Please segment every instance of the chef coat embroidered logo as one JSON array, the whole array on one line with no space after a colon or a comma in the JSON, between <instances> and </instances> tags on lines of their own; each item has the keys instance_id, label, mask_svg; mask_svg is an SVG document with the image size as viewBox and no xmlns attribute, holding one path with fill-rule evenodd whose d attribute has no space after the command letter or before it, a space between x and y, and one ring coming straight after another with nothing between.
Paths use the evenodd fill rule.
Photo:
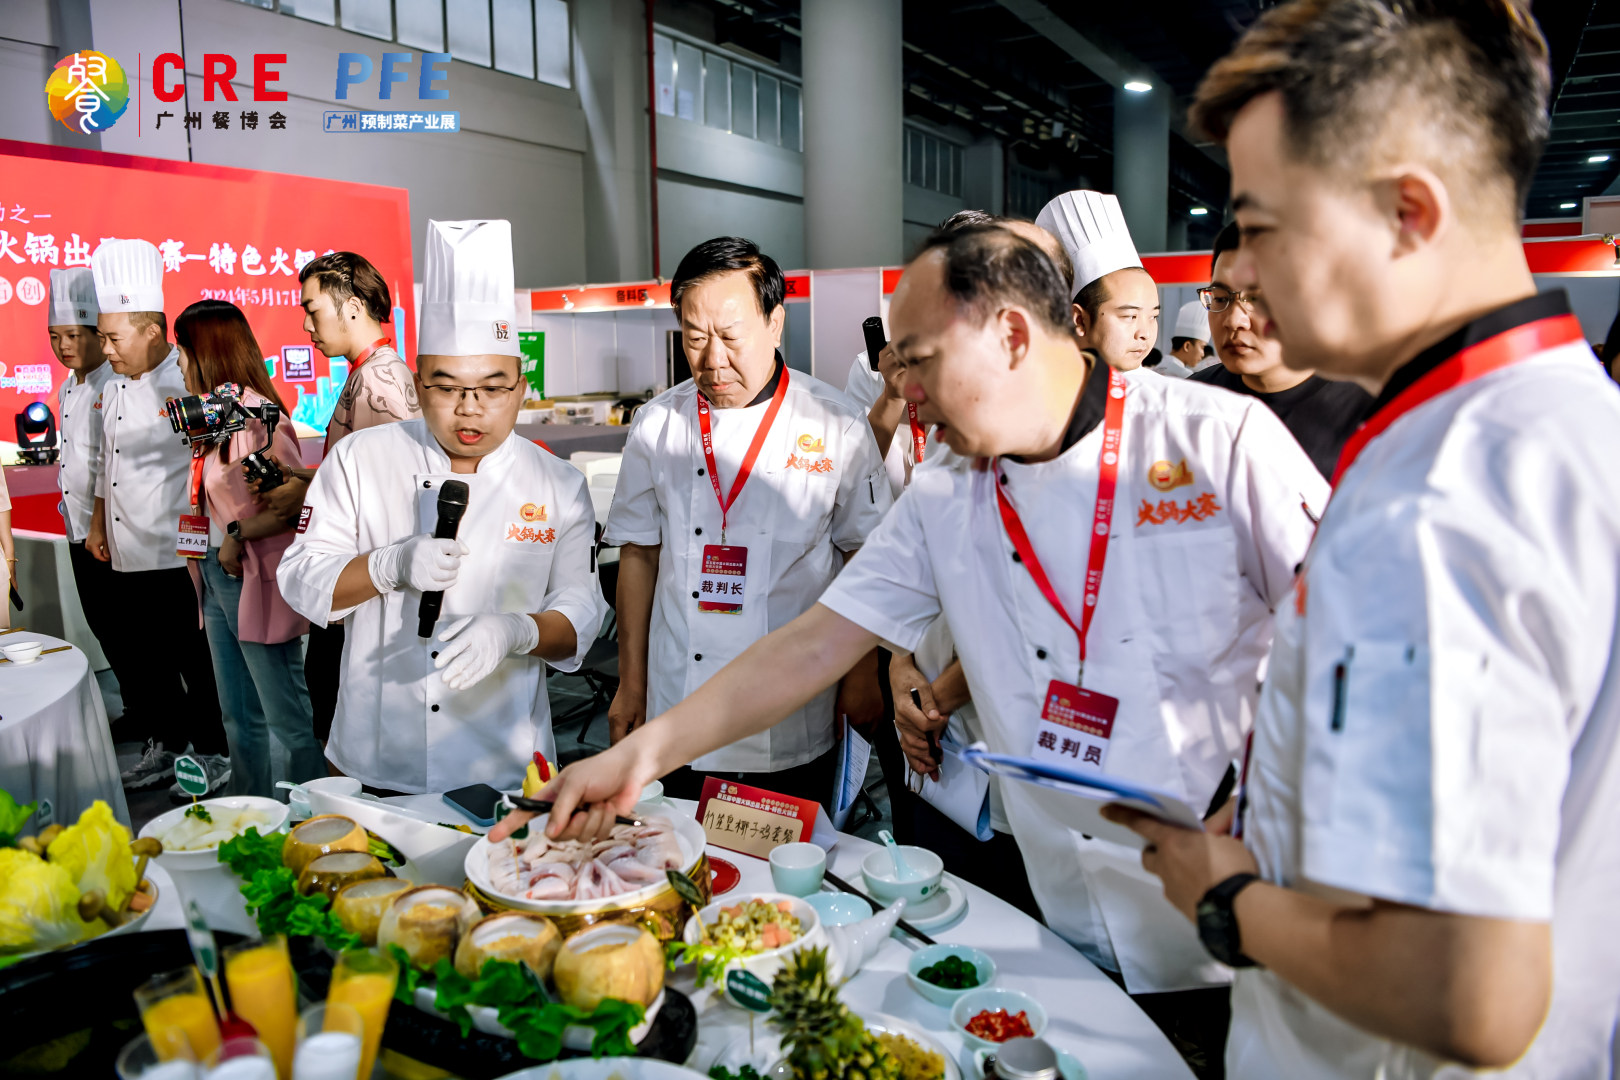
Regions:
<instances>
[{"instance_id":1,"label":"chef coat embroidered logo","mask_svg":"<svg viewBox=\"0 0 1620 1080\"><path fill-rule=\"evenodd\" d=\"M1216 501L1216 497L1211 493L1205 493L1179 504L1176 500L1160 500L1156 505L1143 498L1138 511L1137 526L1150 525L1178 524L1207 520L1223 509Z\"/></svg>"},{"instance_id":2,"label":"chef coat embroidered logo","mask_svg":"<svg viewBox=\"0 0 1620 1080\"><path fill-rule=\"evenodd\" d=\"M548 519L545 504L535 504L531 502L523 505L520 510L520 515L523 521L532 523L538 521L544 522Z\"/></svg>"},{"instance_id":3,"label":"chef coat embroidered logo","mask_svg":"<svg viewBox=\"0 0 1620 1080\"><path fill-rule=\"evenodd\" d=\"M505 539L510 542L533 544L552 544L555 540L555 528L549 528L541 529L514 523L509 525Z\"/></svg>"},{"instance_id":4,"label":"chef coat embroidered logo","mask_svg":"<svg viewBox=\"0 0 1620 1080\"><path fill-rule=\"evenodd\" d=\"M814 454L819 455L824 454L824 441L807 433L800 436L797 441L798 449L807 454Z\"/></svg>"},{"instance_id":5,"label":"chef coat embroidered logo","mask_svg":"<svg viewBox=\"0 0 1620 1080\"><path fill-rule=\"evenodd\" d=\"M127 294L120 294L120 306L128 306L131 302L131 297Z\"/></svg>"},{"instance_id":6,"label":"chef coat embroidered logo","mask_svg":"<svg viewBox=\"0 0 1620 1080\"><path fill-rule=\"evenodd\" d=\"M1194 482L1193 475L1184 458L1174 464L1164 459L1153 462L1148 471L1148 481L1153 488L1161 492L1168 492L1180 486L1191 486Z\"/></svg>"},{"instance_id":7,"label":"chef coat embroidered logo","mask_svg":"<svg viewBox=\"0 0 1620 1080\"><path fill-rule=\"evenodd\" d=\"M492 323L492 330L495 341L506 341L510 340L510 322L503 320L497 320Z\"/></svg>"},{"instance_id":8,"label":"chef coat embroidered logo","mask_svg":"<svg viewBox=\"0 0 1620 1080\"><path fill-rule=\"evenodd\" d=\"M794 454L790 454L784 468L802 470L814 474L827 474L833 472L835 467L831 460L824 457L819 460L814 460Z\"/></svg>"},{"instance_id":9,"label":"chef coat embroidered logo","mask_svg":"<svg viewBox=\"0 0 1620 1080\"><path fill-rule=\"evenodd\" d=\"M311 521L313 512L312 507L306 505L300 508L299 519L296 532L302 534L306 532Z\"/></svg>"}]
</instances>

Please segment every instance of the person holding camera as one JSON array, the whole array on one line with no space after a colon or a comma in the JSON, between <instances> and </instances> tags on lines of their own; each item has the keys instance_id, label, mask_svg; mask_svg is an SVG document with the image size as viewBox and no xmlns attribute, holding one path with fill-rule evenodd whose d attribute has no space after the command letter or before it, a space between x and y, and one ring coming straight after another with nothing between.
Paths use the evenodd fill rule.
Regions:
<instances>
[{"instance_id":1,"label":"person holding camera","mask_svg":"<svg viewBox=\"0 0 1620 1080\"><path fill-rule=\"evenodd\" d=\"M176 349L169 345L163 305L163 260L157 248L145 239L107 240L91 256L98 307L97 331L114 373L102 391L103 446L92 472L95 495L86 546L92 557L111 564L107 608L126 613L132 624L100 641L120 681L126 716L135 716L151 737L139 762L121 774L125 788L150 788L172 778L175 754L190 745L208 777L210 795L230 781L230 761L203 630L198 623L195 597L178 544L179 520L191 511L187 488L192 455L168 418L166 401L186 395Z\"/></svg>"},{"instance_id":2,"label":"person holding camera","mask_svg":"<svg viewBox=\"0 0 1620 1080\"><path fill-rule=\"evenodd\" d=\"M243 311L228 302L204 299L189 306L175 321L175 337L187 389L198 396L183 403L224 407L210 416L210 435L193 436L192 495L195 538L188 568L199 597L233 764L233 794L273 796L268 734L272 731L289 753L288 780L299 782L325 775L326 769L314 732L300 639L309 626L281 597L275 571L293 538L292 526L248 491L243 464L261 475L260 490L274 490L284 479L266 456L272 449L279 460L296 460L299 446L291 418L271 425L266 405L284 418L287 414L261 358L263 354Z\"/></svg>"},{"instance_id":3,"label":"person holding camera","mask_svg":"<svg viewBox=\"0 0 1620 1080\"><path fill-rule=\"evenodd\" d=\"M606 613L594 562L595 517L582 472L514 432L524 386L517 337L510 224L497 220L428 223L416 382L424 416L356 432L341 439L317 472L277 578L287 602L317 625L345 619L341 690L325 756L342 772L376 789L417 793L449 790L474 782L515 789L536 750L555 760L544 666L577 671Z\"/></svg>"}]
</instances>

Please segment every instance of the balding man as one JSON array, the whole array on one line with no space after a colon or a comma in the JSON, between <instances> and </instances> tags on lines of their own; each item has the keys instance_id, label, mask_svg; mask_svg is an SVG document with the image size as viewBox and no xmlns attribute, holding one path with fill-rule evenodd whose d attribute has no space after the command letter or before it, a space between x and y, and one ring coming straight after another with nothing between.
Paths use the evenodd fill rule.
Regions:
<instances>
[{"instance_id":1,"label":"balding man","mask_svg":"<svg viewBox=\"0 0 1620 1080\"><path fill-rule=\"evenodd\" d=\"M757 643L692 695L608 752L566 769L551 790L559 828L579 801L631 806L642 784L714 746L761 729L834 682L876 643L910 653L941 614L949 626L991 749L1016 755L1056 755L1073 766L1171 791L1192 806L1206 806L1246 735L1275 607L1288 590L1327 490L1277 418L1256 402L1152 375L1116 373L1082 352L1075 341L1067 282L1037 246L1002 228L974 228L931 246L910 265L890 308L896 354L905 366L905 391L958 457L949 465L924 467L866 545L805 615ZM1047 924L1120 979L1161 1024L1211 1053L1224 1035L1226 968L1211 961L1129 848L1080 833L1071 797L1022 783L1003 786L1007 812ZM1097 734L1070 756L1045 736L1059 721L1044 712L1054 693L1099 717ZM576 829L611 823L600 807ZM1076 552L1075 536L1100 538Z\"/></svg>"}]
</instances>

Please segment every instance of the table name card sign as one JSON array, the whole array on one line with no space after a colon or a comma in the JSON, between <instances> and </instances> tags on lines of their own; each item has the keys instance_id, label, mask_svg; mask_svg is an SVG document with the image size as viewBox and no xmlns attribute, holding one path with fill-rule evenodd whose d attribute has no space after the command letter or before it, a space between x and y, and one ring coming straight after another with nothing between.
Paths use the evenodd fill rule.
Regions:
<instances>
[{"instance_id":1,"label":"table name card sign","mask_svg":"<svg viewBox=\"0 0 1620 1080\"><path fill-rule=\"evenodd\" d=\"M837 833L819 803L713 777L706 777L697 810L697 818L704 827L709 844L764 859L778 846L805 840L829 850L836 841Z\"/></svg>"}]
</instances>

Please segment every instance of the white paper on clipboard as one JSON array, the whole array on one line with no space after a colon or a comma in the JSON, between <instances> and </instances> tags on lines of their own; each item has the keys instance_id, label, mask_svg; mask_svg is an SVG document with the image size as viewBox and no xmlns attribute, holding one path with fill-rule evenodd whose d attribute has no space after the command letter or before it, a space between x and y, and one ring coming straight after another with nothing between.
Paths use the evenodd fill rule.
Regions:
<instances>
[{"instance_id":1,"label":"white paper on clipboard","mask_svg":"<svg viewBox=\"0 0 1620 1080\"><path fill-rule=\"evenodd\" d=\"M1154 788L1090 772L1071 771L1058 764L1022 756L991 753L983 742L976 742L962 753L964 760L992 774L1077 796L1072 817L1065 824L1081 833L1140 849L1146 846L1146 839L1131 830L1102 818L1100 811L1105 805L1118 804L1142 811L1167 823L1191 829L1203 830L1202 817L1177 796Z\"/></svg>"}]
</instances>

